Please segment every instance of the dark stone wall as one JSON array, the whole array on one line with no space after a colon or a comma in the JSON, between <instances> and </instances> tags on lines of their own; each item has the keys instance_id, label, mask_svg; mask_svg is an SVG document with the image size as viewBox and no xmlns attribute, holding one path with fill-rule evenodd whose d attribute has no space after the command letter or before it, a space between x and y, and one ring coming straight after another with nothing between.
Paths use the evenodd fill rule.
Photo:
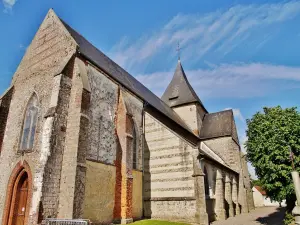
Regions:
<instances>
[{"instance_id":1,"label":"dark stone wall","mask_svg":"<svg viewBox=\"0 0 300 225\"><path fill-rule=\"evenodd\" d=\"M5 130L7 122L10 105L12 98L14 90L13 86L12 88L7 91L4 95L0 101L0 155L1 153L2 145L5 132Z\"/></svg>"}]
</instances>

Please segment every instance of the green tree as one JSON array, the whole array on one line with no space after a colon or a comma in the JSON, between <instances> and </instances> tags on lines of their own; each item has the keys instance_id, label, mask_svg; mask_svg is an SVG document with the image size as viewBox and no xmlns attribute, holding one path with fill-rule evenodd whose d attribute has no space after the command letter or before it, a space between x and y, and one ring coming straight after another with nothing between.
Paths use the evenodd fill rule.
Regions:
<instances>
[{"instance_id":1,"label":"green tree","mask_svg":"<svg viewBox=\"0 0 300 225\"><path fill-rule=\"evenodd\" d=\"M300 113L298 112L296 107L284 109L278 106L279 107L267 108L268 107L263 108L263 112L257 112L252 118L247 120L248 129L246 131L248 139L245 145L247 149L247 158L255 168L255 172L263 187L266 191L268 196L272 199L280 202L285 199L287 200L287 209L291 211L294 206L295 196L292 178L291 176L292 166L290 154L290 149L294 154L294 159L295 169L300 172Z\"/></svg>"},{"instance_id":2,"label":"green tree","mask_svg":"<svg viewBox=\"0 0 300 225\"><path fill-rule=\"evenodd\" d=\"M254 186L262 186L262 185L261 181L257 179L258 180L252 180L253 187Z\"/></svg>"}]
</instances>

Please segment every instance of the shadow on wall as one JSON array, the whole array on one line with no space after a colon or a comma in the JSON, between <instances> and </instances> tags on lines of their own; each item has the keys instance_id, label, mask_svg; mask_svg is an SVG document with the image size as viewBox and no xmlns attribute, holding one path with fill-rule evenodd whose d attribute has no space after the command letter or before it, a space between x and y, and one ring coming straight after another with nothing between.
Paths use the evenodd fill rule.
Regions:
<instances>
[{"instance_id":1,"label":"shadow on wall","mask_svg":"<svg viewBox=\"0 0 300 225\"><path fill-rule=\"evenodd\" d=\"M239 212L242 212L242 205L240 204L238 204L239 210Z\"/></svg>"},{"instance_id":2,"label":"shadow on wall","mask_svg":"<svg viewBox=\"0 0 300 225\"><path fill-rule=\"evenodd\" d=\"M215 199L211 199L207 197L206 200L206 208L208 216L209 222L210 223L216 220L215 207Z\"/></svg>"},{"instance_id":3,"label":"shadow on wall","mask_svg":"<svg viewBox=\"0 0 300 225\"><path fill-rule=\"evenodd\" d=\"M148 145L145 139L144 141L144 171L143 190L144 188L143 193L144 209L144 213L143 217L146 218L151 218L152 214L151 207L151 182L150 163L150 153Z\"/></svg>"},{"instance_id":4,"label":"shadow on wall","mask_svg":"<svg viewBox=\"0 0 300 225\"><path fill-rule=\"evenodd\" d=\"M236 207L237 207L235 203L236 202L231 203L233 204L233 211L235 217L236 215Z\"/></svg>"},{"instance_id":5,"label":"shadow on wall","mask_svg":"<svg viewBox=\"0 0 300 225\"><path fill-rule=\"evenodd\" d=\"M225 214L226 218L229 218L229 205L227 201L225 200L224 199L225 210Z\"/></svg>"},{"instance_id":6,"label":"shadow on wall","mask_svg":"<svg viewBox=\"0 0 300 225\"><path fill-rule=\"evenodd\" d=\"M259 217L259 218L255 220L260 223L258 224L265 225L284 225L283 221L284 219L285 212L285 208L277 208L277 211L268 215L264 217Z\"/></svg>"}]
</instances>

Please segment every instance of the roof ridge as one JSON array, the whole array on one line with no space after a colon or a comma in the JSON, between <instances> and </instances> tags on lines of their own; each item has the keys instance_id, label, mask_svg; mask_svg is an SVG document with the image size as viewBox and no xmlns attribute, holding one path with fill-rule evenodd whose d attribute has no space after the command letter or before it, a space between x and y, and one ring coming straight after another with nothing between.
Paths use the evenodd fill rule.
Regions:
<instances>
[{"instance_id":1,"label":"roof ridge","mask_svg":"<svg viewBox=\"0 0 300 225\"><path fill-rule=\"evenodd\" d=\"M149 104L153 108L169 119L180 127L176 132L184 132L188 136L180 135L195 145L200 139L193 133L182 119L178 116L176 112L157 96L124 69L98 49L79 33L75 30L63 20L59 18L70 34L78 45L78 52L96 66L102 70L115 80L123 85L130 91ZM169 127L168 121L164 123L162 118L156 118L165 124L165 126ZM174 127L171 128L173 131Z\"/></svg>"}]
</instances>

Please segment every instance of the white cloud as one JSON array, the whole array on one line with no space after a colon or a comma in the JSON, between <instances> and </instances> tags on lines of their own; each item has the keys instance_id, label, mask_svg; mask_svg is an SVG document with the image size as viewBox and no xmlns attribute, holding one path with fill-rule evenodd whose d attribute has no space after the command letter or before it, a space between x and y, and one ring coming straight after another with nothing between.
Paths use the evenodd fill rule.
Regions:
<instances>
[{"instance_id":1,"label":"white cloud","mask_svg":"<svg viewBox=\"0 0 300 225\"><path fill-rule=\"evenodd\" d=\"M4 12L8 12L12 10L13 7L17 1L18 0L2 0L3 3L5 8Z\"/></svg>"},{"instance_id":2,"label":"white cloud","mask_svg":"<svg viewBox=\"0 0 300 225\"><path fill-rule=\"evenodd\" d=\"M300 88L300 67L290 67L281 65L277 65L257 63L237 63L233 64L227 64L215 65L207 69L187 70L185 71L191 84L200 97L221 97L244 98L260 96L272 93L276 91L296 88ZM158 95L161 95L170 81L174 71L169 72L157 72L149 74L141 74L136 76L137 79Z\"/></svg>"},{"instance_id":3,"label":"white cloud","mask_svg":"<svg viewBox=\"0 0 300 225\"><path fill-rule=\"evenodd\" d=\"M229 110L230 108L233 112L234 116L238 119L243 122L245 122L245 119L240 110L240 109L228 107L228 108L223 109L225 110Z\"/></svg>"},{"instance_id":4,"label":"white cloud","mask_svg":"<svg viewBox=\"0 0 300 225\"><path fill-rule=\"evenodd\" d=\"M271 25L280 23L292 19L300 13L300 1L285 2L272 4L250 5L237 5L225 10L220 10L203 15L192 14L192 15L179 14L173 18L160 29L151 34L146 34L136 40L131 40L127 37L124 38L111 49L110 55L121 65L129 69L142 66L148 62L150 58L160 54L168 52L168 55L175 56L175 49L178 41L181 43L181 47L185 49L183 55L184 59L198 61L205 55L210 52L218 52L221 54L227 54L237 47L246 42L250 36L260 28L265 35L261 35L261 41L259 38L260 47L270 39L271 35L267 33L266 28Z\"/></svg>"}]
</instances>

